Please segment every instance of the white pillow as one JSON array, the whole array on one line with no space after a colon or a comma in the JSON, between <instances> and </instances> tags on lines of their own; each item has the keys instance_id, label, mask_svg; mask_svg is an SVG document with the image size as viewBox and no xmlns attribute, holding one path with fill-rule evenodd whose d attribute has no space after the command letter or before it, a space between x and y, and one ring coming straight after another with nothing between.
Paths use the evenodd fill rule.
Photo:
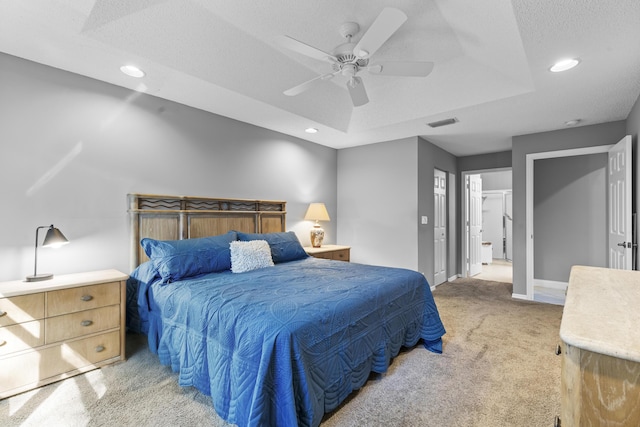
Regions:
<instances>
[{"instance_id":1,"label":"white pillow","mask_svg":"<svg viewBox=\"0 0 640 427\"><path fill-rule=\"evenodd\" d=\"M230 242L231 263L231 271L234 273L240 273L249 271L260 268L274 266L270 247L267 241L263 240L253 240L251 241L234 241Z\"/></svg>"}]
</instances>

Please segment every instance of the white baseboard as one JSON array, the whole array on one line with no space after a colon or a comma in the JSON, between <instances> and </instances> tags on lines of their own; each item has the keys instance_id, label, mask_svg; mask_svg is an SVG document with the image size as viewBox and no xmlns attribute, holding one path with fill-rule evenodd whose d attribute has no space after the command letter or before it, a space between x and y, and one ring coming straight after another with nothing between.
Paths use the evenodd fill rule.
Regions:
<instances>
[{"instance_id":1,"label":"white baseboard","mask_svg":"<svg viewBox=\"0 0 640 427\"><path fill-rule=\"evenodd\" d=\"M566 290L568 286L568 283L566 282L555 281L538 279L534 279L534 286L555 289L562 290Z\"/></svg>"},{"instance_id":2,"label":"white baseboard","mask_svg":"<svg viewBox=\"0 0 640 427\"><path fill-rule=\"evenodd\" d=\"M526 294L520 294L512 293L512 298L517 299L526 300L530 300Z\"/></svg>"},{"instance_id":3,"label":"white baseboard","mask_svg":"<svg viewBox=\"0 0 640 427\"><path fill-rule=\"evenodd\" d=\"M455 280L461 276L457 274L456 274L447 279L448 282L451 282Z\"/></svg>"}]
</instances>

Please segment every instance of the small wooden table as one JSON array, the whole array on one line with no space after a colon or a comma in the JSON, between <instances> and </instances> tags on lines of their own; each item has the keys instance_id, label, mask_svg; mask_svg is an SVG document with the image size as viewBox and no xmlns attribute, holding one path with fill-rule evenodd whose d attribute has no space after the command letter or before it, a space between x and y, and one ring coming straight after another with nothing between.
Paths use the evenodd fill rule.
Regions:
<instances>
[{"instance_id":1,"label":"small wooden table","mask_svg":"<svg viewBox=\"0 0 640 427\"><path fill-rule=\"evenodd\" d=\"M316 258L320 258L333 260L337 260L349 262L350 260L350 246L332 245L324 245L318 248L310 247L304 247L305 251L310 255Z\"/></svg>"}]
</instances>

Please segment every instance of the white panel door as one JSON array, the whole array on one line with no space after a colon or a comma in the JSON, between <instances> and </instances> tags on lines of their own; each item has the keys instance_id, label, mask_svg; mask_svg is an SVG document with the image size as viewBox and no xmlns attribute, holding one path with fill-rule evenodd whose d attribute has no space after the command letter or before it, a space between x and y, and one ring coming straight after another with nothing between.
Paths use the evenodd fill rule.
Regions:
<instances>
[{"instance_id":1,"label":"white panel door","mask_svg":"<svg viewBox=\"0 0 640 427\"><path fill-rule=\"evenodd\" d=\"M446 173L436 169L434 172L434 213L433 217L434 237L434 286L447 281L447 203L446 196L447 192L446 177Z\"/></svg>"},{"instance_id":2,"label":"white panel door","mask_svg":"<svg viewBox=\"0 0 640 427\"><path fill-rule=\"evenodd\" d=\"M482 269L481 248L482 250L482 180L480 175L470 175L468 178L468 190L469 198L468 202L469 210L468 216L469 238L468 252L469 276L473 276L480 273Z\"/></svg>"},{"instance_id":3,"label":"white panel door","mask_svg":"<svg viewBox=\"0 0 640 427\"><path fill-rule=\"evenodd\" d=\"M631 270L632 266L632 188L631 170L632 166L631 141L631 136L626 136L609 150L608 159L608 180L607 178L609 213L608 217L609 241L609 268Z\"/></svg>"}]
</instances>

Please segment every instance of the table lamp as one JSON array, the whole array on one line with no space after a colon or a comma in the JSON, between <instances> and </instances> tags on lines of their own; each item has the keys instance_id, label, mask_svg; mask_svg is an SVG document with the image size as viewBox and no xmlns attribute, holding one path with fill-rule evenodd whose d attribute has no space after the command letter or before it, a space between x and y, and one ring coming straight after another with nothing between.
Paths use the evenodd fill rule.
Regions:
<instances>
[{"instance_id":1,"label":"table lamp","mask_svg":"<svg viewBox=\"0 0 640 427\"><path fill-rule=\"evenodd\" d=\"M38 237L38 231L43 228L49 228L45 236L42 246L45 247L51 247L56 248L70 242L65 237L53 224L49 226L41 226L36 228L35 252L34 275L25 277L27 282L32 282L52 279L54 274L47 273L41 274L37 274Z\"/></svg>"},{"instance_id":2,"label":"table lamp","mask_svg":"<svg viewBox=\"0 0 640 427\"><path fill-rule=\"evenodd\" d=\"M310 231L310 235L311 243L313 247L317 248L321 247L324 236L324 230L320 227L319 221L330 221L330 218L324 203L311 203L309 206L304 218L304 220L310 220L315 221L315 225Z\"/></svg>"}]
</instances>

